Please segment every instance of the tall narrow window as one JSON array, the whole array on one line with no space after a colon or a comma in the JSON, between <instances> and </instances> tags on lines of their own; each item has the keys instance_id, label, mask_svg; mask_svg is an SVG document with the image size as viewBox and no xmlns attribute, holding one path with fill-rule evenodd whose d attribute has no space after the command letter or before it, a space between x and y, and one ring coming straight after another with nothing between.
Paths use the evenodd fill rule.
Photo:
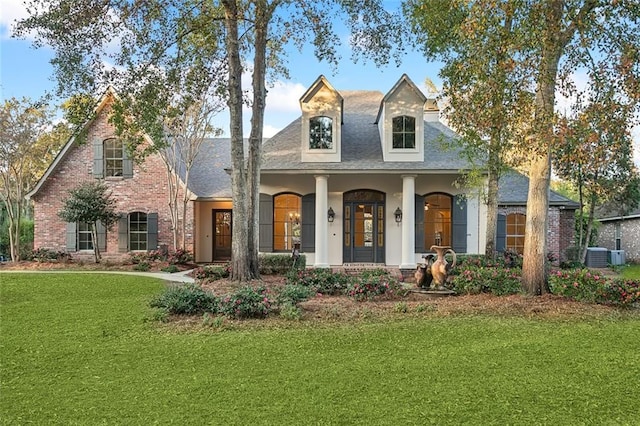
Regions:
<instances>
[{"instance_id":1,"label":"tall narrow window","mask_svg":"<svg viewBox=\"0 0 640 426\"><path fill-rule=\"evenodd\" d=\"M451 219L452 205L452 196L445 194L432 194L425 197L424 213L425 241L425 248L427 249L434 245L451 246L452 242L452 223Z\"/></svg>"},{"instance_id":2,"label":"tall narrow window","mask_svg":"<svg viewBox=\"0 0 640 426\"><path fill-rule=\"evenodd\" d=\"M288 251L294 248L300 248L301 240L301 219L301 196L294 194L281 194L274 197L274 218L273 227L274 225L273 238L274 251Z\"/></svg>"},{"instance_id":3,"label":"tall narrow window","mask_svg":"<svg viewBox=\"0 0 640 426\"><path fill-rule=\"evenodd\" d=\"M105 176L123 176L124 145L120 139L112 138L104 140L104 166Z\"/></svg>"},{"instance_id":4,"label":"tall narrow window","mask_svg":"<svg viewBox=\"0 0 640 426\"><path fill-rule=\"evenodd\" d=\"M507 214L506 223L506 249L510 251L516 251L519 255L523 253L525 234L525 230L526 216L523 214L517 213Z\"/></svg>"},{"instance_id":5,"label":"tall narrow window","mask_svg":"<svg viewBox=\"0 0 640 426\"><path fill-rule=\"evenodd\" d=\"M621 227L620 223L615 223L614 227L615 235L615 249L617 250L621 250L621 235L622 235L621 231Z\"/></svg>"},{"instance_id":6,"label":"tall narrow window","mask_svg":"<svg viewBox=\"0 0 640 426\"><path fill-rule=\"evenodd\" d=\"M311 118L309 124L309 149L333 149L332 124L333 120L329 117L323 116Z\"/></svg>"},{"instance_id":7,"label":"tall narrow window","mask_svg":"<svg viewBox=\"0 0 640 426\"><path fill-rule=\"evenodd\" d=\"M134 212L129 215L129 248L133 251L146 251L148 247L147 240L148 226L147 215L146 213L138 212Z\"/></svg>"},{"instance_id":8,"label":"tall narrow window","mask_svg":"<svg viewBox=\"0 0 640 426\"><path fill-rule=\"evenodd\" d=\"M401 116L397 117L394 117L392 123L392 131L393 149L402 149L415 148L415 138L416 130L414 117L406 116Z\"/></svg>"},{"instance_id":9,"label":"tall narrow window","mask_svg":"<svg viewBox=\"0 0 640 426\"><path fill-rule=\"evenodd\" d=\"M93 239L91 231L91 224L84 222L78 222L77 227L77 246L78 250L93 250Z\"/></svg>"}]
</instances>

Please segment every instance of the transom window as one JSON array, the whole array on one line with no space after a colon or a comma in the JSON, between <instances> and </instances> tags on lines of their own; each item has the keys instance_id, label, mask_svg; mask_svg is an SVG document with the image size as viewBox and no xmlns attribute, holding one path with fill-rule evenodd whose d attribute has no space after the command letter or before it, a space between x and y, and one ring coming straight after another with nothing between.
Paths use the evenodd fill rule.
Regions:
<instances>
[{"instance_id":1,"label":"transom window","mask_svg":"<svg viewBox=\"0 0 640 426\"><path fill-rule=\"evenodd\" d=\"M506 249L510 251L514 251L519 254L523 254L525 231L526 215L519 213L512 213L507 215L506 220Z\"/></svg>"},{"instance_id":2,"label":"transom window","mask_svg":"<svg viewBox=\"0 0 640 426\"><path fill-rule=\"evenodd\" d=\"M330 117L322 116L311 118L309 124L309 149L333 149L332 126L333 121Z\"/></svg>"},{"instance_id":3,"label":"transom window","mask_svg":"<svg viewBox=\"0 0 640 426\"><path fill-rule=\"evenodd\" d=\"M124 143L119 139L112 138L104 140L104 164L105 176L123 176Z\"/></svg>"},{"instance_id":4,"label":"transom window","mask_svg":"<svg viewBox=\"0 0 640 426\"><path fill-rule=\"evenodd\" d=\"M394 117L392 123L392 133L393 149L411 149L415 148L415 136L416 132L415 123L415 118L410 116L401 116L397 117Z\"/></svg>"},{"instance_id":5,"label":"transom window","mask_svg":"<svg viewBox=\"0 0 640 426\"><path fill-rule=\"evenodd\" d=\"M78 222L77 227L77 246L78 250L93 250L93 239L91 229L91 224L84 222Z\"/></svg>"},{"instance_id":6,"label":"transom window","mask_svg":"<svg viewBox=\"0 0 640 426\"><path fill-rule=\"evenodd\" d=\"M147 235L148 231L148 227L147 214L142 212L134 212L129 215L129 222L128 226L129 232L129 248L133 251L146 251L148 247L147 241L148 241Z\"/></svg>"},{"instance_id":7,"label":"transom window","mask_svg":"<svg viewBox=\"0 0 640 426\"><path fill-rule=\"evenodd\" d=\"M294 194L281 194L274 197L274 243L274 250L288 251L294 248L300 248L301 238L301 196Z\"/></svg>"},{"instance_id":8,"label":"transom window","mask_svg":"<svg viewBox=\"0 0 640 426\"><path fill-rule=\"evenodd\" d=\"M425 197L424 211L425 241L425 247L427 249L433 245L439 245L450 246L452 241L452 223L451 219L452 205L452 196L445 194L432 194Z\"/></svg>"}]
</instances>

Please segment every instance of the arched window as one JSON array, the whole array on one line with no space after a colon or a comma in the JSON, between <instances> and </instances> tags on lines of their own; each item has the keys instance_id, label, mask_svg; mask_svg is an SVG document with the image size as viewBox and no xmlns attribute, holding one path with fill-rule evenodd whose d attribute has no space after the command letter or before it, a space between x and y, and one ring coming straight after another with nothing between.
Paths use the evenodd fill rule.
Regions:
<instances>
[{"instance_id":1,"label":"arched window","mask_svg":"<svg viewBox=\"0 0 640 426\"><path fill-rule=\"evenodd\" d=\"M295 248L300 248L301 238L301 204L302 197L295 194L287 193L274 196L273 247L274 251L289 251Z\"/></svg>"},{"instance_id":2,"label":"arched window","mask_svg":"<svg viewBox=\"0 0 640 426\"><path fill-rule=\"evenodd\" d=\"M525 231L526 215L519 213L512 213L507 215L506 220L506 249L510 251L514 251L519 254L523 254Z\"/></svg>"},{"instance_id":3,"label":"arched window","mask_svg":"<svg viewBox=\"0 0 640 426\"><path fill-rule=\"evenodd\" d=\"M115 176L123 176L123 161L125 157L124 150L124 144L120 139L110 138L105 140L103 144L104 154L104 172L106 177Z\"/></svg>"},{"instance_id":4,"label":"arched window","mask_svg":"<svg viewBox=\"0 0 640 426\"><path fill-rule=\"evenodd\" d=\"M449 194L436 193L425 196L424 213L424 223L425 231L424 235L425 241L425 248L428 249L433 245L452 246L452 198Z\"/></svg>"},{"instance_id":5,"label":"arched window","mask_svg":"<svg viewBox=\"0 0 640 426\"><path fill-rule=\"evenodd\" d=\"M133 212L128 215L129 248L131 251L146 251L148 248L148 240L147 236L148 230L148 225L147 214L142 212Z\"/></svg>"},{"instance_id":6,"label":"arched window","mask_svg":"<svg viewBox=\"0 0 640 426\"><path fill-rule=\"evenodd\" d=\"M415 148L415 135L416 133L415 118L410 116L399 116L392 119L392 137L393 149L411 149Z\"/></svg>"},{"instance_id":7,"label":"arched window","mask_svg":"<svg viewBox=\"0 0 640 426\"><path fill-rule=\"evenodd\" d=\"M333 149L332 124L333 121L330 117L322 116L311 118L309 124L309 149Z\"/></svg>"}]
</instances>

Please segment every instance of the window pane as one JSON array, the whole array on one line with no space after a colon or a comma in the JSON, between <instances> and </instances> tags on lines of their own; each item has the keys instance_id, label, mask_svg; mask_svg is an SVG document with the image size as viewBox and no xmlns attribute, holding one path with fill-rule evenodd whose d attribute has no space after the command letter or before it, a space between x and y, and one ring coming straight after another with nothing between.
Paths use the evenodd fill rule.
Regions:
<instances>
[{"instance_id":1,"label":"window pane","mask_svg":"<svg viewBox=\"0 0 640 426\"><path fill-rule=\"evenodd\" d=\"M91 230L91 225L87 223L83 222L79 222L77 225L78 250L93 250L93 246Z\"/></svg>"},{"instance_id":2,"label":"window pane","mask_svg":"<svg viewBox=\"0 0 640 426\"><path fill-rule=\"evenodd\" d=\"M517 213L507 214L506 223L507 221L506 232L506 249L510 251L516 251L519 255L523 253L525 233L526 216L523 214Z\"/></svg>"},{"instance_id":3,"label":"window pane","mask_svg":"<svg viewBox=\"0 0 640 426\"><path fill-rule=\"evenodd\" d=\"M113 138L104 141L104 153L105 175L108 176L122 176L123 168L124 146L121 140Z\"/></svg>"},{"instance_id":4,"label":"window pane","mask_svg":"<svg viewBox=\"0 0 640 426\"><path fill-rule=\"evenodd\" d=\"M310 119L310 126L309 145L310 149L333 149L332 130L332 118L323 116L321 117L314 117Z\"/></svg>"},{"instance_id":5,"label":"window pane","mask_svg":"<svg viewBox=\"0 0 640 426\"><path fill-rule=\"evenodd\" d=\"M139 251L147 251L147 214L142 212L134 212L129 215L129 246L130 250Z\"/></svg>"},{"instance_id":6,"label":"window pane","mask_svg":"<svg viewBox=\"0 0 640 426\"><path fill-rule=\"evenodd\" d=\"M398 117L394 117L392 121L392 145L394 149L400 149L415 148L415 118L410 116L400 116Z\"/></svg>"},{"instance_id":7,"label":"window pane","mask_svg":"<svg viewBox=\"0 0 640 426\"><path fill-rule=\"evenodd\" d=\"M296 247L300 248L301 240L301 225L302 221L301 212L301 196L294 194L282 194L274 197L274 216L273 231L274 243L273 250L288 251Z\"/></svg>"},{"instance_id":8,"label":"window pane","mask_svg":"<svg viewBox=\"0 0 640 426\"><path fill-rule=\"evenodd\" d=\"M433 245L438 245L451 246L451 219L452 197L445 194L433 194L425 197L424 216L425 233L424 236L425 247L427 249Z\"/></svg>"}]
</instances>

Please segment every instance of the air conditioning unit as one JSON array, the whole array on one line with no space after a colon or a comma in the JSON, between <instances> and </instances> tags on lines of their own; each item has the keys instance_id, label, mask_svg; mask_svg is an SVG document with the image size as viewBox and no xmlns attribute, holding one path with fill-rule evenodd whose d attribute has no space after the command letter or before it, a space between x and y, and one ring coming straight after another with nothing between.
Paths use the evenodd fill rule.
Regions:
<instances>
[{"instance_id":1,"label":"air conditioning unit","mask_svg":"<svg viewBox=\"0 0 640 426\"><path fill-rule=\"evenodd\" d=\"M588 247L585 262L586 267L599 268L603 268L607 267L607 254L608 250L606 248L598 247Z\"/></svg>"},{"instance_id":2,"label":"air conditioning unit","mask_svg":"<svg viewBox=\"0 0 640 426\"><path fill-rule=\"evenodd\" d=\"M624 250L609 250L608 253L608 263L611 265L623 265L626 263L625 254Z\"/></svg>"}]
</instances>

